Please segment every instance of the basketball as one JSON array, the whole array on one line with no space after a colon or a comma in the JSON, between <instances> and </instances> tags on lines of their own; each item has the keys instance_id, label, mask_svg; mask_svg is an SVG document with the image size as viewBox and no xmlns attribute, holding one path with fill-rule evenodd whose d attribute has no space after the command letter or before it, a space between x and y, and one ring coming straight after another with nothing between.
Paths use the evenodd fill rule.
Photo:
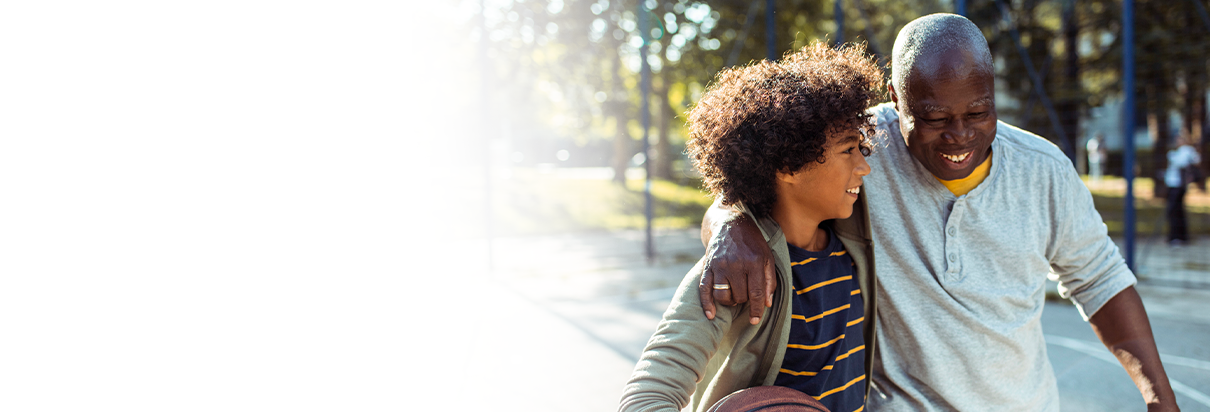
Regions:
<instances>
[{"instance_id":1,"label":"basketball","mask_svg":"<svg viewBox=\"0 0 1210 412\"><path fill-rule=\"evenodd\" d=\"M819 401L804 393L791 388L779 386L759 386L736 391L721 399L710 408L707 412L830 412Z\"/></svg>"}]
</instances>

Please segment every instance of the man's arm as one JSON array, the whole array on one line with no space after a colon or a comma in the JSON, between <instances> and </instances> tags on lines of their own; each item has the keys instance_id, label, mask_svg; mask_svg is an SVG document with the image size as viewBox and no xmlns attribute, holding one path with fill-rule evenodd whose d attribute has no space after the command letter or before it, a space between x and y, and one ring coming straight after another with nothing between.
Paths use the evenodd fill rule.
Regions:
<instances>
[{"instance_id":1,"label":"man's arm","mask_svg":"<svg viewBox=\"0 0 1210 412\"><path fill-rule=\"evenodd\" d=\"M699 294L706 317L712 320L717 312L715 303L729 306L764 300L765 305L750 305L750 324L757 324L765 309L772 305L772 295L776 285L772 252L755 222L746 214L716 200L704 216L701 231L701 236L708 257L704 272L698 287ZM715 289L716 285L727 285L730 289Z\"/></svg>"},{"instance_id":2,"label":"man's arm","mask_svg":"<svg viewBox=\"0 0 1210 412\"><path fill-rule=\"evenodd\" d=\"M1091 194L1068 163L1064 165L1062 180L1054 198L1058 218L1052 223L1055 236L1050 246L1052 279L1058 281L1060 295L1073 300L1102 342L1119 361L1135 383L1151 411L1177 411L1173 391L1162 366L1143 304L1134 286L1136 279L1107 232L1107 228L1096 209Z\"/></svg>"},{"instance_id":3,"label":"man's arm","mask_svg":"<svg viewBox=\"0 0 1210 412\"><path fill-rule=\"evenodd\" d=\"M1135 288L1131 286L1116 295L1100 308L1089 320L1093 329L1103 343L1118 359L1138 388L1147 404L1148 411L1179 411L1174 394L1161 362L1144 306Z\"/></svg>"}]
</instances>

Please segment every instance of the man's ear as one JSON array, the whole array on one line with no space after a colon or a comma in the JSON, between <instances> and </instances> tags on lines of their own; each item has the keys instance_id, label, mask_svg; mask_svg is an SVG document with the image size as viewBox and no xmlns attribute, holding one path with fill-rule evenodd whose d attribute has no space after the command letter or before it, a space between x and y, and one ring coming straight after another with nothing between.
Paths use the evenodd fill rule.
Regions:
<instances>
[{"instance_id":1,"label":"man's ear","mask_svg":"<svg viewBox=\"0 0 1210 412\"><path fill-rule=\"evenodd\" d=\"M898 103L899 100L894 86L893 81L888 81L888 91L890 95L892 101L895 105L897 109Z\"/></svg>"}]
</instances>

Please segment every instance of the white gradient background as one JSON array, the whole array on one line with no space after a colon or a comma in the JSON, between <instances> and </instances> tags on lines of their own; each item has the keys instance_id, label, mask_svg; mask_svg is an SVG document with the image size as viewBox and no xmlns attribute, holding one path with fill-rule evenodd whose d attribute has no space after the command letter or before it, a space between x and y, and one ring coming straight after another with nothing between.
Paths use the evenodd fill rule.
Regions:
<instances>
[{"instance_id":1,"label":"white gradient background","mask_svg":"<svg viewBox=\"0 0 1210 412\"><path fill-rule=\"evenodd\" d=\"M452 245L475 224L449 225L444 219L481 213L477 194L456 192L448 182L477 178L483 171L465 168L474 124L474 48L460 11L438 2L139 1L10 2L0 9L0 409L11 411L70 410L401 410L422 381L439 381L430 372L445 362L421 343L450 330L436 325L456 317L431 280L476 273L475 260L460 257L455 268Z\"/></svg>"}]
</instances>

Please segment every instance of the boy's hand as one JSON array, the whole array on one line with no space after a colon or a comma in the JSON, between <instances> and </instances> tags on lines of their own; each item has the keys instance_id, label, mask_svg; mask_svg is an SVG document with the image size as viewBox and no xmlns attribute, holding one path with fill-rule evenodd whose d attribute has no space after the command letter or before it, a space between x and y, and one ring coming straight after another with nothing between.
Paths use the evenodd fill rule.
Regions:
<instances>
[{"instance_id":1,"label":"boy's hand","mask_svg":"<svg viewBox=\"0 0 1210 412\"><path fill-rule=\"evenodd\" d=\"M772 306L772 294L776 286L776 274L772 253L760 230L752 220L741 214L717 226L720 230L712 236L706 253L708 258L699 288L700 299L707 318L713 319L716 312L715 303L730 306L753 302L749 306L751 324L757 324L766 307ZM704 234L709 235L709 228L704 226Z\"/></svg>"}]
</instances>

